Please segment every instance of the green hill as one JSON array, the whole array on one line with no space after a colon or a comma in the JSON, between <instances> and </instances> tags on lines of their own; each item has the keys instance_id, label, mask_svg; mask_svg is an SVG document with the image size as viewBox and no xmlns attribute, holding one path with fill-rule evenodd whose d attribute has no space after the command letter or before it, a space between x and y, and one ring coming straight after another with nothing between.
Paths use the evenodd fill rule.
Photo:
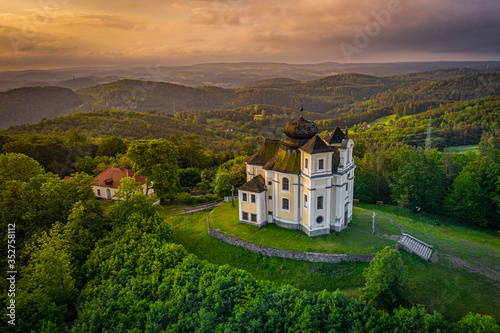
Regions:
<instances>
[{"instance_id":1,"label":"green hill","mask_svg":"<svg viewBox=\"0 0 500 333\"><path fill-rule=\"evenodd\" d=\"M322 114L331 118L342 118L341 124L353 124L393 114L414 114L424 112L448 101L471 100L500 94L499 82L500 72L455 69L425 72L409 75L378 77L361 74L340 74L304 82L282 78L263 81L238 89L227 89L215 87L190 87L169 83L133 80L126 79L92 86L73 91L56 87L35 88L31 87L14 89L0 94L0 113L2 117L1 127L37 122L44 118L50 118L71 113L100 110L104 109L137 111L141 112L152 111L171 114L179 111L208 110L228 110L258 104L295 109L303 107L310 112ZM91 78L68 82L69 86L76 87L81 84L89 84Z\"/></svg>"},{"instance_id":2,"label":"green hill","mask_svg":"<svg viewBox=\"0 0 500 333\"><path fill-rule=\"evenodd\" d=\"M28 123L34 123L38 122L44 118L52 118L71 113L75 107L82 104L80 97L71 90L66 88L54 87L28 87L24 88L19 88L0 93L0 128Z\"/></svg>"}]
</instances>

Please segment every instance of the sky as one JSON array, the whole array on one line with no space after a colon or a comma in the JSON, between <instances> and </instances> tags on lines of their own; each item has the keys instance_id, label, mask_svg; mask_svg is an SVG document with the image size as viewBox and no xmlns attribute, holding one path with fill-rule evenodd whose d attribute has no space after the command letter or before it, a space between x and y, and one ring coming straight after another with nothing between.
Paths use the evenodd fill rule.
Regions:
<instances>
[{"instance_id":1,"label":"sky","mask_svg":"<svg viewBox=\"0 0 500 333\"><path fill-rule=\"evenodd\" d=\"M139 1L98 0L0 0L0 70L42 69L72 67L131 66L173 66L215 62L264 62L315 63L332 61L341 63L380 62L479 60L500 60L500 0L494 0L224 0L161 0Z\"/></svg>"}]
</instances>

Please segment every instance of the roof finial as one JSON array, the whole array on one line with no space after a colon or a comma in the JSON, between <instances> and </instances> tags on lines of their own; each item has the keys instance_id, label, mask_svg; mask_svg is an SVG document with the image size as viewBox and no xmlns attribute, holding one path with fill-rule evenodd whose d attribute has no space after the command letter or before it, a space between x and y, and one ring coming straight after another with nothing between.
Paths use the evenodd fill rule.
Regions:
<instances>
[{"instance_id":1,"label":"roof finial","mask_svg":"<svg viewBox=\"0 0 500 333\"><path fill-rule=\"evenodd\" d=\"M299 111L300 111L300 117L302 118L303 107L301 107Z\"/></svg>"}]
</instances>

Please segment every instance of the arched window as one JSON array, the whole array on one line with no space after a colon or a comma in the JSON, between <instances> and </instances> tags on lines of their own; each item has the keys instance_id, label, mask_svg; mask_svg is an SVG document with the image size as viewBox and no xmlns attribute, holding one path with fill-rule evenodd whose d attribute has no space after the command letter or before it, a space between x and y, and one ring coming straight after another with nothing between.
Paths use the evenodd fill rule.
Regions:
<instances>
[{"instance_id":1,"label":"arched window","mask_svg":"<svg viewBox=\"0 0 500 333\"><path fill-rule=\"evenodd\" d=\"M282 190L285 191L289 191L289 182L288 178L284 177L282 180Z\"/></svg>"}]
</instances>

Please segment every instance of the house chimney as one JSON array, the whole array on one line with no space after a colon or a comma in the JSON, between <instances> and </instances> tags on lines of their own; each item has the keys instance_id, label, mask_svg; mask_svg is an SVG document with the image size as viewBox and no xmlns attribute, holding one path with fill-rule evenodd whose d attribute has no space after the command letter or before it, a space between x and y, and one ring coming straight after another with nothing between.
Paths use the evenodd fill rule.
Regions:
<instances>
[{"instance_id":1,"label":"house chimney","mask_svg":"<svg viewBox=\"0 0 500 333\"><path fill-rule=\"evenodd\" d=\"M124 171L125 169L124 165L123 167L122 165L120 168L121 171Z\"/></svg>"}]
</instances>

